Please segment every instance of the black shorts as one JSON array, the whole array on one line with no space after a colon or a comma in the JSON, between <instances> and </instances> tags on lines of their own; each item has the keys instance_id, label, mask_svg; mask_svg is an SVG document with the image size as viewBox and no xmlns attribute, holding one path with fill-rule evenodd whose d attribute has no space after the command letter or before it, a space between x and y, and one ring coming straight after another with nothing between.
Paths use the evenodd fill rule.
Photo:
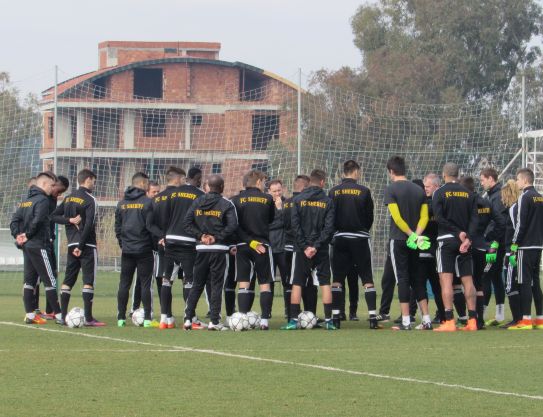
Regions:
<instances>
[{"instance_id":1,"label":"black shorts","mask_svg":"<svg viewBox=\"0 0 543 417\"><path fill-rule=\"evenodd\" d=\"M182 269L185 283L193 283L193 277L194 265L196 257L196 250L194 246L171 245L167 244L165 250L165 268L163 277L173 281L178 273L179 269Z\"/></svg>"},{"instance_id":2,"label":"black shorts","mask_svg":"<svg viewBox=\"0 0 543 417\"><path fill-rule=\"evenodd\" d=\"M65 285L71 288L75 285L80 269L82 272L82 276L83 284L86 285L94 286L97 269L97 249L94 247L86 246L79 257L75 257L70 249L68 249L66 269L65 277L63 283Z\"/></svg>"},{"instance_id":3,"label":"black shorts","mask_svg":"<svg viewBox=\"0 0 543 417\"><path fill-rule=\"evenodd\" d=\"M153 250L154 265L153 272L153 277L157 278L161 278L165 276L166 269L166 265L165 252L164 248L160 245L157 251Z\"/></svg>"},{"instance_id":4,"label":"black shorts","mask_svg":"<svg viewBox=\"0 0 543 417\"><path fill-rule=\"evenodd\" d=\"M473 270L471 249L466 253L460 253L459 249L461 242L457 239L444 239L437 242L439 243L436 251L437 269L439 273L452 273L459 277L469 276L473 276Z\"/></svg>"},{"instance_id":5,"label":"black shorts","mask_svg":"<svg viewBox=\"0 0 543 417\"><path fill-rule=\"evenodd\" d=\"M348 275L353 266L361 280L363 284L373 284L372 258L370 238L357 238L335 237L332 252L332 269L335 282L343 282L344 278Z\"/></svg>"},{"instance_id":6,"label":"black shorts","mask_svg":"<svg viewBox=\"0 0 543 417\"><path fill-rule=\"evenodd\" d=\"M316 286L319 285L321 286L330 285L331 279L331 273L329 252L326 247L325 249L318 251L312 259L308 259L303 252L298 251L294 252L292 263L292 268L290 282L292 285L296 285L304 287L312 283Z\"/></svg>"},{"instance_id":7,"label":"black shorts","mask_svg":"<svg viewBox=\"0 0 543 417\"><path fill-rule=\"evenodd\" d=\"M266 253L262 254L258 254L255 250L251 249L248 245L240 245L237 247L236 260L236 282L251 282L251 281L255 273L259 284L267 284L274 281L274 272L273 257L270 246L266 244Z\"/></svg>"}]
</instances>

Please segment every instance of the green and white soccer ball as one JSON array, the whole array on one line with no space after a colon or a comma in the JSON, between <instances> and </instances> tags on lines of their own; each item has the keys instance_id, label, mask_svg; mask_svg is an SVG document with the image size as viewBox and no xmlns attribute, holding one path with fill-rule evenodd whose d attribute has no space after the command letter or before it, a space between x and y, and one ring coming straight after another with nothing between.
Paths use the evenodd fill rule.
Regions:
<instances>
[{"instance_id":1,"label":"green and white soccer ball","mask_svg":"<svg viewBox=\"0 0 543 417\"><path fill-rule=\"evenodd\" d=\"M84 310L78 307L75 307L70 310L66 316L65 322L69 328L80 328L84 326Z\"/></svg>"},{"instance_id":2,"label":"green and white soccer ball","mask_svg":"<svg viewBox=\"0 0 543 417\"><path fill-rule=\"evenodd\" d=\"M230 318L230 326L231 330L236 331L241 331L248 330L249 328L249 321L247 315L239 312L235 312Z\"/></svg>"},{"instance_id":3,"label":"green and white soccer ball","mask_svg":"<svg viewBox=\"0 0 543 417\"><path fill-rule=\"evenodd\" d=\"M314 327L317 323L317 319L315 315L310 311L302 311L298 316L298 323L300 328L303 329L310 329Z\"/></svg>"},{"instance_id":4,"label":"green and white soccer ball","mask_svg":"<svg viewBox=\"0 0 543 417\"><path fill-rule=\"evenodd\" d=\"M138 308L138 309L134 311L131 318L134 325L140 327L142 327L144 323L145 314L143 308Z\"/></svg>"}]
</instances>

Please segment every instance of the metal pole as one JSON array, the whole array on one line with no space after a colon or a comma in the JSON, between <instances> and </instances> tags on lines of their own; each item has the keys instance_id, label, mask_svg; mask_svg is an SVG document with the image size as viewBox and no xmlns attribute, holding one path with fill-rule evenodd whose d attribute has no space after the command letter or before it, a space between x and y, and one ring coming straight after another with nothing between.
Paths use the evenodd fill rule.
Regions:
<instances>
[{"instance_id":1,"label":"metal pole","mask_svg":"<svg viewBox=\"0 0 543 417\"><path fill-rule=\"evenodd\" d=\"M53 164L53 172L57 171L58 166L57 165L57 145L58 123L58 119L57 121L58 115L58 67L59 66L55 65L55 73L54 96L54 119L53 126L53 155L54 159Z\"/></svg>"},{"instance_id":2,"label":"metal pole","mask_svg":"<svg viewBox=\"0 0 543 417\"><path fill-rule=\"evenodd\" d=\"M300 67L298 70L298 95L297 118L297 174L300 175L301 173L301 102L302 94L301 96L302 84L302 72Z\"/></svg>"},{"instance_id":3,"label":"metal pole","mask_svg":"<svg viewBox=\"0 0 543 417\"><path fill-rule=\"evenodd\" d=\"M522 166L525 167L527 166L527 156L526 141L525 118L525 75L523 71L522 76L522 98L521 117L522 139L522 145L521 143L522 151Z\"/></svg>"}]
</instances>

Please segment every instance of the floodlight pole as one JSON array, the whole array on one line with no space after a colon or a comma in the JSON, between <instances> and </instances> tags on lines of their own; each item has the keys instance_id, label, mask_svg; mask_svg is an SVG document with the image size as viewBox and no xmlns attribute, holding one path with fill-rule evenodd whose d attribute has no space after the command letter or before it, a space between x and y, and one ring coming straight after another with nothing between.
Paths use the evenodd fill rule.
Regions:
<instances>
[{"instance_id":1,"label":"floodlight pole","mask_svg":"<svg viewBox=\"0 0 543 417\"><path fill-rule=\"evenodd\" d=\"M525 74L523 70L522 77L522 83L521 81L522 89L522 96L521 115L521 119L522 141L521 145L522 151L522 167L527 167L527 151L525 119Z\"/></svg>"},{"instance_id":2,"label":"floodlight pole","mask_svg":"<svg viewBox=\"0 0 543 417\"><path fill-rule=\"evenodd\" d=\"M302 72L301 68L298 68L298 92L297 115L297 174L300 175L301 173L301 101L302 97L301 93L302 87Z\"/></svg>"}]
</instances>

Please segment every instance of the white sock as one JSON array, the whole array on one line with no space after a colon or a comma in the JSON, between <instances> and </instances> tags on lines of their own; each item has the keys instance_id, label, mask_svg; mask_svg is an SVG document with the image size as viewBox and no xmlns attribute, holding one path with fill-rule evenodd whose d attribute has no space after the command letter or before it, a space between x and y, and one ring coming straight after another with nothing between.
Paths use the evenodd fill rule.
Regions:
<instances>
[{"instance_id":1,"label":"white sock","mask_svg":"<svg viewBox=\"0 0 543 417\"><path fill-rule=\"evenodd\" d=\"M523 320L531 320L531 315L523 315Z\"/></svg>"},{"instance_id":2,"label":"white sock","mask_svg":"<svg viewBox=\"0 0 543 417\"><path fill-rule=\"evenodd\" d=\"M33 312L31 313L26 313L26 317L32 320L35 318L36 314Z\"/></svg>"},{"instance_id":3,"label":"white sock","mask_svg":"<svg viewBox=\"0 0 543 417\"><path fill-rule=\"evenodd\" d=\"M425 323L431 323L431 319L429 314L427 314L422 316L422 322Z\"/></svg>"},{"instance_id":4,"label":"white sock","mask_svg":"<svg viewBox=\"0 0 543 417\"><path fill-rule=\"evenodd\" d=\"M488 307L489 306L485 305L483 307L483 320L486 320L486 314Z\"/></svg>"},{"instance_id":5,"label":"white sock","mask_svg":"<svg viewBox=\"0 0 543 417\"><path fill-rule=\"evenodd\" d=\"M268 326L269 326L268 321L268 319L261 319L261 325Z\"/></svg>"},{"instance_id":6,"label":"white sock","mask_svg":"<svg viewBox=\"0 0 543 417\"><path fill-rule=\"evenodd\" d=\"M62 318L62 314L61 313L57 313L55 316L56 319L60 320Z\"/></svg>"},{"instance_id":7,"label":"white sock","mask_svg":"<svg viewBox=\"0 0 543 417\"><path fill-rule=\"evenodd\" d=\"M410 317L409 315L405 316L402 315L402 323L405 327L406 326L410 325Z\"/></svg>"},{"instance_id":8,"label":"white sock","mask_svg":"<svg viewBox=\"0 0 543 417\"><path fill-rule=\"evenodd\" d=\"M168 323L168 319L166 314L161 314L160 322L163 323Z\"/></svg>"},{"instance_id":9,"label":"white sock","mask_svg":"<svg viewBox=\"0 0 543 417\"><path fill-rule=\"evenodd\" d=\"M504 319L504 304L500 304L496 305L496 312L495 319L498 321L503 321Z\"/></svg>"},{"instance_id":10,"label":"white sock","mask_svg":"<svg viewBox=\"0 0 543 417\"><path fill-rule=\"evenodd\" d=\"M376 315L376 310L370 310L369 313L370 317L372 315Z\"/></svg>"}]
</instances>

